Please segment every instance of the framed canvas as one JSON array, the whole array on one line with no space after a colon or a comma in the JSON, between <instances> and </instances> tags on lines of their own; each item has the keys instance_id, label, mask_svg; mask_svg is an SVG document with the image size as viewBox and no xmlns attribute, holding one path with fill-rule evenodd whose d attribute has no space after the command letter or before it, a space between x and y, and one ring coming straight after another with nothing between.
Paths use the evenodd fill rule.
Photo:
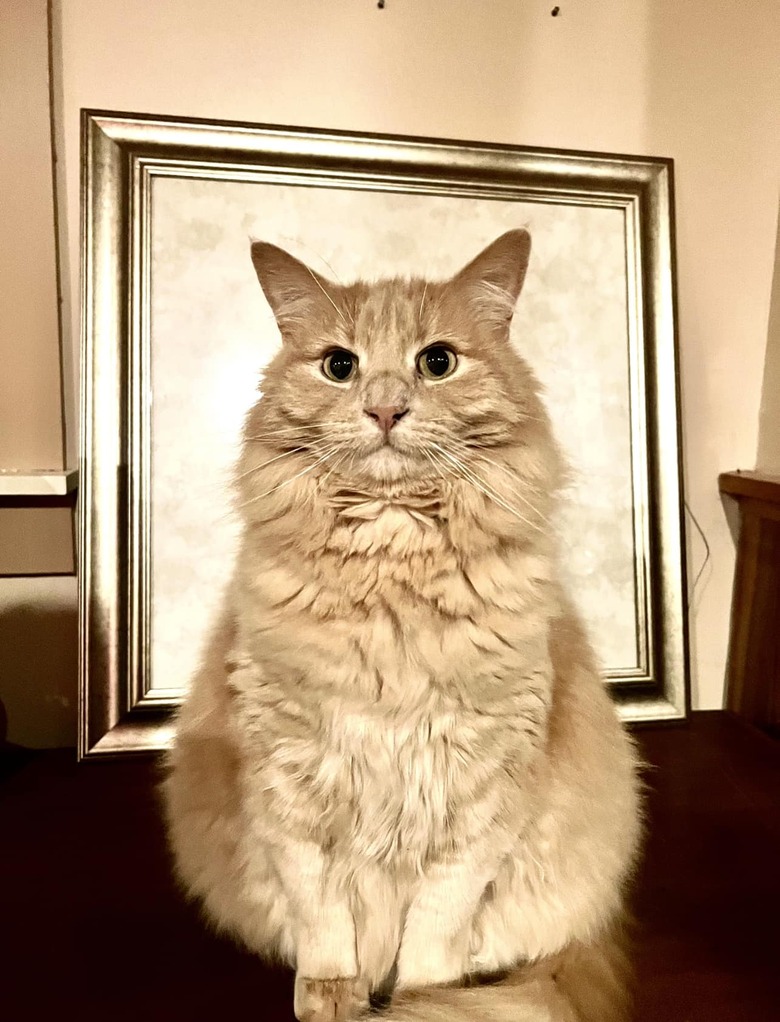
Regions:
<instances>
[{"instance_id":1,"label":"framed canvas","mask_svg":"<svg viewBox=\"0 0 780 1022\"><path fill-rule=\"evenodd\" d=\"M566 568L620 711L629 722L681 719L688 703L683 535L674 296L672 169L670 160L86 111L82 113L83 195L82 483L80 496L81 756L163 749L171 740L173 714L186 690L231 570L238 535L228 484L244 415L255 398L262 369L279 342L278 330L250 265L249 238L272 240L334 280L409 274L445 279L506 229L526 225L534 238L531 265L514 320L513 338L542 381L557 434L572 464L572 480L558 523Z\"/></svg>"}]
</instances>

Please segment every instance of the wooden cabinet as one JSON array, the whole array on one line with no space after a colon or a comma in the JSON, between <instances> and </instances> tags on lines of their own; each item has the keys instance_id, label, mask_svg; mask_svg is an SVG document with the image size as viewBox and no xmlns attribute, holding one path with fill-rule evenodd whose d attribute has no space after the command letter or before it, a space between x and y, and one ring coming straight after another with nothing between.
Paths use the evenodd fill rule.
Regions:
<instances>
[{"instance_id":1,"label":"wooden cabinet","mask_svg":"<svg viewBox=\"0 0 780 1022\"><path fill-rule=\"evenodd\" d=\"M753 472L728 472L719 477L720 492L739 502L740 526L732 604L726 699L726 708L758 726L780 729L780 478Z\"/></svg>"}]
</instances>

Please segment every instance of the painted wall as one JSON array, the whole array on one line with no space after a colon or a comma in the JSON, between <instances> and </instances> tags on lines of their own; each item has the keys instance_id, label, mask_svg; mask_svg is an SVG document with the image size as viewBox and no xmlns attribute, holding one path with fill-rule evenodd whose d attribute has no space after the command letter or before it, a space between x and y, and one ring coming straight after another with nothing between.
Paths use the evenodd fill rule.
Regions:
<instances>
[{"instance_id":1,"label":"painted wall","mask_svg":"<svg viewBox=\"0 0 780 1022\"><path fill-rule=\"evenodd\" d=\"M759 428L759 439L756 466L757 470L780 477L780 219L778 225L773 281L771 295Z\"/></svg>"},{"instance_id":2,"label":"painted wall","mask_svg":"<svg viewBox=\"0 0 780 1022\"><path fill-rule=\"evenodd\" d=\"M1 6L0 21L0 469L61 469L63 465L63 430L54 221L54 194L50 137L47 0L9 0ZM0 507L0 576L17 571L34 573L72 570L71 514L69 508Z\"/></svg>"},{"instance_id":3,"label":"painted wall","mask_svg":"<svg viewBox=\"0 0 780 1022\"><path fill-rule=\"evenodd\" d=\"M77 360L79 107L89 107L669 156L676 159L679 309L688 501L708 539L713 553L692 602L693 704L707 708L721 705L733 564L733 544L716 490L719 470L754 466L775 241L780 141L776 116L780 7L774 0L599 0L562 2L558 18L542 0L387 0L383 11L371 0L151 0L54 0L55 83L63 252L64 300L70 324L70 373L66 374L67 413L73 422ZM691 536L692 576L703 562L703 544Z\"/></svg>"},{"instance_id":4,"label":"painted wall","mask_svg":"<svg viewBox=\"0 0 780 1022\"><path fill-rule=\"evenodd\" d=\"M0 468L63 468L62 429L55 261L54 204L50 139L47 10L46 0L4 0L0 26L0 216Z\"/></svg>"},{"instance_id":5,"label":"painted wall","mask_svg":"<svg viewBox=\"0 0 780 1022\"><path fill-rule=\"evenodd\" d=\"M47 0L2 0L0 7L0 469L58 469L63 467L63 412L61 394L49 91ZM12 571L39 572L72 571L72 529L70 508L0 507L0 742L4 736L6 716L9 741L36 746L61 746L74 744L76 712L76 578L6 578L3 574Z\"/></svg>"}]
</instances>

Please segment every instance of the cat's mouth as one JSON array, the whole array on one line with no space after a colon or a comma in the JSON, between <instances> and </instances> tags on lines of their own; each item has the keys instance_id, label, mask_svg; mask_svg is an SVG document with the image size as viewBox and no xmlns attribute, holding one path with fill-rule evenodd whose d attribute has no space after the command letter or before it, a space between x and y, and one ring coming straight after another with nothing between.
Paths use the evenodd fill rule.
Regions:
<instances>
[{"instance_id":1,"label":"cat's mouth","mask_svg":"<svg viewBox=\"0 0 780 1022\"><path fill-rule=\"evenodd\" d=\"M417 476L423 460L420 452L413 447L400 442L391 434L364 448L362 455L355 463L368 475L378 479L395 480L408 476Z\"/></svg>"},{"instance_id":2,"label":"cat's mouth","mask_svg":"<svg viewBox=\"0 0 780 1022\"><path fill-rule=\"evenodd\" d=\"M377 436L364 443L363 450L363 455L369 457L379 452L393 451L399 454L406 454L411 450L409 446L396 431L392 431L386 434Z\"/></svg>"}]
</instances>

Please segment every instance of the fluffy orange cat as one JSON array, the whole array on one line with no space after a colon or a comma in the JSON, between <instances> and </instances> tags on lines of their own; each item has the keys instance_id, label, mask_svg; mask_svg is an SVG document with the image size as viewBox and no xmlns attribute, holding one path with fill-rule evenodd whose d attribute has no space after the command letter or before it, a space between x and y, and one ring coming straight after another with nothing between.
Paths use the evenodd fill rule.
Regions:
<instances>
[{"instance_id":1,"label":"fluffy orange cat","mask_svg":"<svg viewBox=\"0 0 780 1022\"><path fill-rule=\"evenodd\" d=\"M337 286L272 244L253 243L252 260L284 341L264 377L263 396L248 416L237 479L244 535L223 612L179 718L166 791L170 837L181 881L214 922L258 954L280 958L296 968L294 1013L301 1022L351 1019L378 1002L389 1003L385 1018L511 1022L622 1022L629 1017L622 938L623 894L634 861L640 828L634 751L614 712L582 625L561 585L551 512L565 472L535 378L509 341L509 327L529 261L530 237L519 229L503 235L449 281L395 279Z\"/></svg>"}]
</instances>

